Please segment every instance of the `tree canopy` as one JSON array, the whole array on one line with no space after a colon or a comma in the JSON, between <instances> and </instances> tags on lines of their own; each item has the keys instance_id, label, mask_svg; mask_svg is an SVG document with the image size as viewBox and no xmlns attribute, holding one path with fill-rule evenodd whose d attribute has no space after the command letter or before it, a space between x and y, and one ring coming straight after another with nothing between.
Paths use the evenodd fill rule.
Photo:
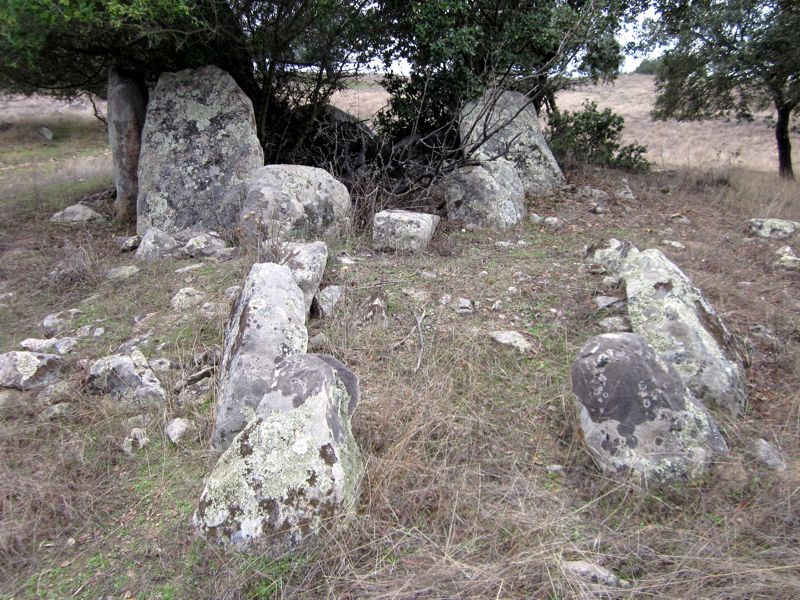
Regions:
<instances>
[{"instance_id":1,"label":"tree canopy","mask_svg":"<svg viewBox=\"0 0 800 600\"><path fill-rule=\"evenodd\" d=\"M648 24L648 42L650 46L663 45L667 48L656 69L656 81L658 96L654 113L658 118L674 117L687 120L731 116L752 120L755 113L773 106L776 112L775 129L780 174L785 177L793 177L789 131L791 119L800 102L800 4L796 0L656 0L655 4L659 17Z\"/></svg>"}]
</instances>

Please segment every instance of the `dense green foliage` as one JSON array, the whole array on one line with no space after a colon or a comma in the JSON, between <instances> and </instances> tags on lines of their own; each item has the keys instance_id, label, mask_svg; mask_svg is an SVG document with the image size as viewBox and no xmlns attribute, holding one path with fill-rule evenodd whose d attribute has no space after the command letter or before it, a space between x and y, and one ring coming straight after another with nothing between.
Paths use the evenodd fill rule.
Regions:
<instances>
[{"instance_id":1,"label":"dense green foliage","mask_svg":"<svg viewBox=\"0 0 800 600\"><path fill-rule=\"evenodd\" d=\"M410 77L389 76L385 82L392 95L390 105L379 117L378 121L384 132L395 139L418 133L426 134L451 128L463 103L473 98L489 85L515 89L529 94L538 110L543 105L554 106L554 92L570 85L570 75L581 74L594 80L615 77L621 64L621 49L614 36L626 17L635 12L627 3L544 0L419 0L405 3L403 15L394 22L394 44L387 52L387 58L399 59L410 65Z\"/></svg>"},{"instance_id":2,"label":"dense green foliage","mask_svg":"<svg viewBox=\"0 0 800 600\"><path fill-rule=\"evenodd\" d=\"M655 5L660 17L649 24L648 42L651 46L663 44L667 49L656 71L658 94L655 115L663 118L696 119L733 116L751 120L755 112L771 107L778 113L775 123L780 173L786 177L793 177L789 131L791 117L800 103L800 3L794 0L656 0Z\"/></svg>"},{"instance_id":3,"label":"dense green foliage","mask_svg":"<svg viewBox=\"0 0 800 600\"><path fill-rule=\"evenodd\" d=\"M620 140L624 125L624 118L607 108L599 112L596 102L585 101L582 110L573 112L556 110L551 115L547 136L550 147L560 163L576 162L635 171L649 171L650 163L645 157L647 147L637 144L622 145Z\"/></svg>"},{"instance_id":4,"label":"dense green foliage","mask_svg":"<svg viewBox=\"0 0 800 600\"><path fill-rule=\"evenodd\" d=\"M660 58L656 58L652 59L648 58L644 58L637 67L634 72L637 74L654 75L660 63Z\"/></svg>"}]
</instances>

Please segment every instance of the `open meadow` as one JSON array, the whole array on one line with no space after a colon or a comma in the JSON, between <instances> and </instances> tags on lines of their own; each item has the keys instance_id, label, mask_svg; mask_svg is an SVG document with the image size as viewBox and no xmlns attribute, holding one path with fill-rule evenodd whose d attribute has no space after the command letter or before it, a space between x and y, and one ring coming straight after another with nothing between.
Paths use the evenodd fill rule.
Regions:
<instances>
[{"instance_id":1,"label":"open meadow","mask_svg":"<svg viewBox=\"0 0 800 600\"><path fill-rule=\"evenodd\" d=\"M559 106L574 110L587 97L624 115L627 140L647 144L656 171L641 175L584 166L565 173L568 182L615 193L626 179L636 199L614 201L599 215L573 193L527 198L527 212L563 219L564 227L555 232L527 220L509 231L469 231L443 222L427 252L411 256L374 252L367 231L328 241L330 259L323 283L342 285L346 294L333 315L309 322L309 336L324 334L316 350L337 356L361 377L361 398L352 426L366 464L361 496L347 527L325 529L317 542L274 560L263 555L227 553L197 537L189 524L213 461L207 449L214 422L214 387L210 383L190 397L179 383L205 365L221 344L230 301L224 290L241 283L259 254L245 242L233 259L223 262L174 257L138 265L140 271L128 279L110 280L108 269L133 264L132 255L120 253L114 238L133 233L108 221L76 225L50 222L50 215L81 198L101 213L110 214L110 160L105 131L86 105L72 110L59 105L0 101L0 352L17 350L22 339L41 337L44 316L66 309L79 309L67 331L90 330L67 356L66 383L55 391L0 392L0 597L53 599L482 598L800 599L800 273L776 267L776 250L789 242L755 239L745 234L747 219L764 216L800 220L800 184L778 180L772 130L760 123L651 123L652 78L627 74L612 87L577 89L559 96ZM595 295L615 292L586 270L584 247L611 237L630 240L640 248L659 248L691 277L730 329L745 362L750 403L740 419L713 412L730 449L700 481L649 490L602 474L583 447L570 382L570 367L581 345L601 331L598 320L612 313L595 305ZM133 408L87 390L87 364L133 343L156 365L168 399L151 411ZM377 88L359 87L335 98L339 107L369 119L386 99ZM567 567L579 559L601 565L623 580L605 593ZM760 437L779 447L787 469L770 470L753 457L752 442ZM199 290L213 309L174 310L170 299L186 285ZM492 341L490 331L521 331L533 348L524 355ZM171 443L163 429L176 416L196 425L179 446ZM150 444L129 455L119 446L133 426L146 429ZM386 322L363 317L378 292L387 297ZM452 307L461 297L472 302L464 315Z\"/></svg>"}]
</instances>

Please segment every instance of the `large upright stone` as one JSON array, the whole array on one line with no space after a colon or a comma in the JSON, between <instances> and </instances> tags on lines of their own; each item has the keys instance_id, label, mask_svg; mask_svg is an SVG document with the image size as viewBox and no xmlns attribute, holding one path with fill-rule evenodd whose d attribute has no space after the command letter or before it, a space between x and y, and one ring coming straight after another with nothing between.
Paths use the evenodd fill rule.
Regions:
<instances>
[{"instance_id":1,"label":"large upright stone","mask_svg":"<svg viewBox=\"0 0 800 600\"><path fill-rule=\"evenodd\" d=\"M115 67L109 68L107 99L109 146L112 152L112 169L116 190L114 210L116 219L121 222L133 221L136 215L138 188L138 170L142 133L145 120L146 103L141 89L137 83L121 74Z\"/></svg>"},{"instance_id":2,"label":"large upright stone","mask_svg":"<svg viewBox=\"0 0 800 600\"><path fill-rule=\"evenodd\" d=\"M602 469L612 474L632 478L645 484L681 482L701 476L715 454L727 452L727 447L713 419L687 388L673 367L663 360L642 337L627 333L612 333L591 338L581 349L572 367L572 383L585 445Z\"/></svg>"},{"instance_id":3,"label":"large upright stone","mask_svg":"<svg viewBox=\"0 0 800 600\"><path fill-rule=\"evenodd\" d=\"M238 550L257 549L274 559L319 531L323 524L332 525L332 518L346 514L357 502L362 466L360 453L351 429L350 418L358 400L358 378L336 359L323 355L301 355L285 359L277 368L255 415L222 456L208 478L193 523L196 529L212 541Z\"/></svg>"},{"instance_id":4,"label":"large upright stone","mask_svg":"<svg viewBox=\"0 0 800 600\"><path fill-rule=\"evenodd\" d=\"M138 175L139 181L137 231L142 234L150 227L156 227L168 233L194 227L214 230L234 224L238 210L234 189L246 180L254 170L263 165L263 154L257 135L252 103L236 84L230 75L216 67L210 66L198 69L162 74L156 87L150 95L143 133Z\"/></svg>"},{"instance_id":5,"label":"large upright stone","mask_svg":"<svg viewBox=\"0 0 800 600\"><path fill-rule=\"evenodd\" d=\"M526 193L547 195L565 183L564 177L540 130L536 111L528 98L520 92L488 90L481 98L466 105L461 114L460 131L462 143L466 143L469 151L475 148L474 157L484 161L504 157L513 162Z\"/></svg>"},{"instance_id":6,"label":"large upright stone","mask_svg":"<svg viewBox=\"0 0 800 600\"><path fill-rule=\"evenodd\" d=\"M715 404L735 417L742 413L747 401L747 387L741 359L734 346L733 338L712 307L684 273L657 249L650 249L640 252L629 251L622 264L621 275L625 283L628 302L628 311L633 331L643 336L665 360L673 365L683 380L697 398Z\"/></svg>"},{"instance_id":7,"label":"large upright stone","mask_svg":"<svg viewBox=\"0 0 800 600\"><path fill-rule=\"evenodd\" d=\"M305 323L306 316L304 294L295 281L289 267L270 263L257 263L252 267L234 307L225 334L223 355L217 387L216 423L212 438L212 447L221 451L226 449L234 438L244 427L263 396L276 365L283 357L306 352L308 338Z\"/></svg>"},{"instance_id":8,"label":"large upright stone","mask_svg":"<svg viewBox=\"0 0 800 600\"><path fill-rule=\"evenodd\" d=\"M323 169L298 165L269 165L260 168L253 173L244 186L245 195L239 217L239 224L247 231L267 237L306 240L345 233L351 222L351 199L346 187Z\"/></svg>"},{"instance_id":9,"label":"large upright stone","mask_svg":"<svg viewBox=\"0 0 800 600\"><path fill-rule=\"evenodd\" d=\"M433 193L443 200L447 207L448 219L481 228L485 227L503 229L513 227L522 221L526 215L525 202L525 190L517 170L511 162L502 157L479 165L463 167L445 178L436 186Z\"/></svg>"}]
</instances>

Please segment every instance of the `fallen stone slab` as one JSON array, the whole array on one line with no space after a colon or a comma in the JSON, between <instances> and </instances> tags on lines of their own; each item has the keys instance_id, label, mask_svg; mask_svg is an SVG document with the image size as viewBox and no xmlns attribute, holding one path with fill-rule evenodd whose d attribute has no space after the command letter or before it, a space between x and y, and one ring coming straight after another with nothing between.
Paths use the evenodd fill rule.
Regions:
<instances>
[{"instance_id":1,"label":"fallen stone slab","mask_svg":"<svg viewBox=\"0 0 800 600\"><path fill-rule=\"evenodd\" d=\"M81 204L76 204L54 214L50 219L51 222L69 224L81 224L89 222L100 222L105 221L105 217L88 206Z\"/></svg>"},{"instance_id":2,"label":"fallen stone slab","mask_svg":"<svg viewBox=\"0 0 800 600\"><path fill-rule=\"evenodd\" d=\"M781 219L768 218L766 219L752 219L748 221L748 232L752 235L762 238L784 240L793 237L800 228L800 223Z\"/></svg>"},{"instance_id":3,"label":"fallen stone slab","mask_svg":"<svg viewBox=\"0 0 800 600\"><path fill-rule=\"evenodd\" d=\"M698 478L706 471L715 455L727 452L727 446L713 419L700 402L696 400L673 367L659 356L643 337L628 333L602 334L591 339L582 347L572 367L572 383L584 444L601 469L614 476L632 479L645 485L683 482Z\"/></svg>"},{"instance_id":4,"label":"fallen stone slab","mask_svg":"<svg viewBox=\"0 0 800 600\"><path fill-rule=\"evenodd\" d=\"M331 527L341 522L357 503L363 467L359 449L352 434L350 417L357 403L358 378L332 357L317 355L303 355L285 358L275 371L271 382L253 417L231 443L209 476L193 519L194 528L209 540L233 549L263 552L271 558L276 558L317 534L322 526Z\"/></svg>"},{"instance_id":5,"label":"fallen stone slab","mask_svg":"<svg viewBox=\"0 0 800 600\"><path fill-rule=\"evenodd\" d=\"M306 352L308 336L305 326L306 317L304 295L287 266L270 263L256 263L251 269L233 309L225 331L223 355L217 387L216 423L212 438L212 446L219 451L225 450L237 434L243 429L262 397L278 359Z\"/></svg>"},{"instance_id":6,"label":"fallen stone slab","mask_svg":"<svg viewBox=\"0 0 800 600\"><path fill-rule=\"evenodd\" d=\"M516 331L505 330L501 331L494 331L489 334L494 341L502 345L510 346L522 354L526 354L532 351L534 346L522 333Z\"/></svg>"},{"instance_id":7,"label":"fallen stone slab","mask_svg":"<svg viewBox=\"0 0 800 600\"><path fill-rule=\"evenodd\" d=\"M431 240L439 221L439 216L402 210L386 210L378 213L374 216L372 243L373 248L380 251L419 252L426 249Z\"/></svg>"}]
</instances>

